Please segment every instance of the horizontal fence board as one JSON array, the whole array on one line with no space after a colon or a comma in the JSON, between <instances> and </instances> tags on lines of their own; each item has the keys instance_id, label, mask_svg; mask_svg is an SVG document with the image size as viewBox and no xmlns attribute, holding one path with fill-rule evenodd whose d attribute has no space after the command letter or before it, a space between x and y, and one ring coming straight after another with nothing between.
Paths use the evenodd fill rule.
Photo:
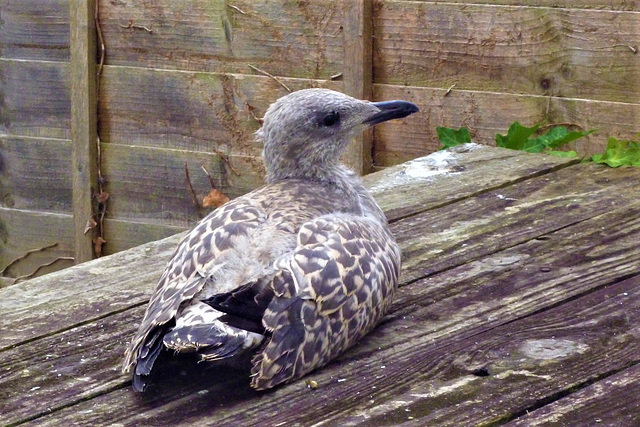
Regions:
<instances>
[{"instance_id":1,"label":"horizontal fence board","mask_svg":"<svg viewBox=\"0 0 640 427\"><path fill-rule=\"evenodd\" d=\"M0 208L0 270L4 269L13 261L21 258L4 271L4 275L13 278L33 273L38 267L51 262L60 257L73 257L73 238L72 227L73 219L70 214L48 213L14 209ZM71 260L59 260L52 265L39 270L37 276L73 265ZM56 244L55 246L25 256L28 251L47 247Z\"/></svg>"},{"instance_id":2,"label":"horizontal fence board","mask_svg":"<svg viewBox=\"0 0 640 427\"><path fill-rule=\"evenodd\" d=\"M270 77L211 73L185 72L142 68L107 66L103 72L99 116L100 139L105 142L211 152L218 150L225 154L259 156L263 146L255 140L254 132L261 126L256 118L261 117L272 102L288 93L279 83ZM341 89L343 83L322 80L282 79L288 87L294 90L317 86Z\"/></svg>"},{"instance_id":3,"label":"horizontal fence board","mask_svg":"<svg viewBox=\"0 0 640 427\"><path fill-rule=\"evenodd\" d=\"M378 166L388 166L404 162L437 150L441 147L436 131L437 126L456 128L463 126L468 128L474 142L494 146L496 132L505 135L511 123L517 121L528 127L538 123L564 125L576 130L597 129L596 133L569 144L567 148L576 149L582 156L604 151L609 137L624 139L637 139L637 134L640 129L640 104L633 104L550 97L453 90L448 94L446 89L421 88L387 85L374 85L374 99L405 99L418 105L421 111L405 119L381 124L374 129L374 163Z\"/></svg>"},{"instance_id":4,"label":"horizontal fence board","mask_svg":"<svg viewBox=\"0 0 640 427\"><path fill-rule=\"evenodd\" d=\"M589 9L605 10L624 11L640 11L640 3L636 0L473 0L472 4L479 4L500 5L548 7L554 8ZM451 3L470 4L469 0L447 0L447 3ZM434 0L415 0L434 3Z\"/></svg>"},{"instance_id":5,"label":"horizontal fence board","mask_svg":"<svg viewBox=\"0 0 640 427\"><path fill-rule=\"evenodd\" d=\"M44 139L21 137L12 137L0 135L0 188L1 206L7 208L65 213L71 212L71 169L69 165L71 149L69 140Z\"/></svg>"},{"instance_id":6,"label":"horizontal fence board","mask_svg":"<svg viewBox=\"0 0 640 427\"><path fill-rule=\"evenodd\" d=\"M0 133L18 136L25 136L66 139L70 139L70 89L69 64L60 62L28 61L7 60L0 58Z\"/></svg>"},{"instance_id":7,"label":"horizontal fence board","mask_svg":"<svg viewBox=\"0 0 640 427\"><path fill-rule=\"evenodd\" d=\"M105 219L104 224L105 239L108 241L103 245L104 255L109 255L147 243L157 241L176 234L187 229L187 227L174 226L162 224L129 221L114 219Z\"/></svg>"},{"instance_id":8,"label":"horizontal fence board","mask_svg":"<svg viewBox=\"0 0 640 427\"><path fill-rule=\"evenodd\" d=\"M69 0L21 0L17 1L3 0L0 3L1 10L0 27L0 56L4 58L21 59L31 59L55 61L69 61Z\"/></svg>"},{"instance_id":9,"label":"horizontal fence board","mask_svg":"<svg viewBox=\"0 0 640 427\"><path fill-rule=\"evenodd\" d=\"M454 84L460 89L561 96L636 103L640 96L640 87L629 83L640 80L640 62L636 53L640 43L640 14L628 12L503 6L399 1L379 1L374 18L374 83L447 88Z\"/></svg>"},{"instance_id":10,"label":"horizontal fence board","mask_svg":"<svg viewBox=\"0 0 640 427\"><path fill-rule=\"evenodd\" d=\"M102 173L105 180L105 191L110 194L107 210L109 218L123 219L184 227L192 226L198 218L186 182L184 163L189 167L191 183L200 201L211 189L208 177L200 167L204 165L211 174L215 182L216 188L232 198L245 193L261 185L263 181L262 163L258 158L231 156L225 161L218 154L180 150L171 150L102 143Z\"/></svg>"},{"instance_id":11,"label":"horizontal fence board","mask_svg":"<svg viewBox=\"0 0 640 427\"><path fill-rule=\"evenodd\" d=\"M241 73L252 73L248 63L275 75L317 79L324 79L341 71L343 58L342 3L338 1L304 2L235 0L231 3L221 0L210 1L188 0L177 2L138 2L127 1L101 1L101 24L107 51L107 63L113 65L133 65L160 68Z\"/></svg>"}]
</instances>

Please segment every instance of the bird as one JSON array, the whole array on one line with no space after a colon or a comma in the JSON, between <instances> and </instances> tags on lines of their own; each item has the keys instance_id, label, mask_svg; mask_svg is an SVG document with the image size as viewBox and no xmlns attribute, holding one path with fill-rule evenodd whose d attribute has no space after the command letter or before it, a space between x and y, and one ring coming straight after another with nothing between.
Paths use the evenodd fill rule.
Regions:
<instances>
[{"instance_id":1,"label":"bird","mask_svg":"<svg viewBox=\"0 0 640 427\"><path fill-rule=\"evenodd\" d=\"M371 331L388 309L396 292L401 263L401 252L382 210L364 187L359 176L340 162L340 157L353 138L366 129L389 120L407 117L419 110L415 104L400 100L373 102L361 100L330 89L314 88L292 92L271 103L255 138L263 144L266 184L230 201L210 213L182 238L153 292L138 330L125 351L123 373L132 373L132 388L144 392L150 382L156 361L162 352L193 353L202 361L233 365L237 361L248 360L250 365L250 386L257 390L265 390L300 378L331 361Z\"/></svg>"}]
</instances>

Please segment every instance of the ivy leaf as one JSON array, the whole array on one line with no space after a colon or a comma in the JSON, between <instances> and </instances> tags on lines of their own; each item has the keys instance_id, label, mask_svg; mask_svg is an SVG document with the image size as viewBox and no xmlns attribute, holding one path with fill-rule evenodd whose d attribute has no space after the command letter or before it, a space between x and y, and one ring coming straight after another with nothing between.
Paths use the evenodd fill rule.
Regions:
<instances>
[{"instance_id":1,"label":"ivy leaf","mask_svg":"<svg viewBox=\"0 0 640 427\"><path fill-rule=\"evenodd\" d=\"M617 167L625 165L640 166L640 143L633 141L621 141L611 137L608 142L606 152L592 156L592 160L597 163L603 163L613 167Z\"/></svg>"},{"instance_id":2,"label":"ivy leaf","mask_svg":"<svg viewBox=\"0 0 640 427\"><path fill-rule=\"evenodd\" d=\"M471 143L471 138L470 133L466 127L462 127L457 130L451 128L441 127L435 127L440 141L443 145L443 149L449 148L466 143Z\"/></svg>"},{"instance_id":3,"label":"ivy leaf","mask_svg":"<svg viewBox=\"0 0 640 427\"><path fill-rule=\"evenodd\" d=\"M529 137L535 133L538 129L539 125L528 128L516 121L510 126L506 135L496 134L495 139L498 147L507 148L517 150L523 150L525 145L529 139Z\"/></svg>"},{"instance_id":4,"label":"ivy leaf","mask_svg":"<svg viewBox=\"0 0 640 427\"><path fill-rule=\"evenodd\" d=\"M552 150L574 140L587 136L596 130L591 130L583 132L575 131L570 131L564 127L556 126L549 130L547 133L529 141L525 145L524 151L535 152L540 152L544 150Z\"/></svg>"},{"instance_id":5,"label":"ivy leaf","mask_svg":"<svg viewBox=\"0 0 640 427\"><path fill-rule=\"evenodd\" d=\"M556 156L561 157L573 158L578 156L578 153L575 151L560 151L552 150L550 151L546 151L545 153L547 154Z\"/></svg>"}]
</instances>

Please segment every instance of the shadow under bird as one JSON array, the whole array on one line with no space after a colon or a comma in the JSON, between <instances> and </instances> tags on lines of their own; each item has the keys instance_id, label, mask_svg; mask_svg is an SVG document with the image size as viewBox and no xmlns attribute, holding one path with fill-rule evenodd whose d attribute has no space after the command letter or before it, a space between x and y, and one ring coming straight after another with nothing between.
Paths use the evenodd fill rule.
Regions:
<instances>
[{"instance_id":1,"label":"shadow under bird","mask_svg":"<svg viewBox=\"0 0 640 427\"><path fill-rule=\"evenodd\" d=\"M156 360L163 349L195 354L203 361L234 363L243 359L251 362L251 387L260 390L297 379L329 362L372 330L389 307L397 287L401 254L383 213L355 173L340 163L340 156L352 138L367 128L392 119L403 118L419 110L414 104L404 101L367 102L328 89L308 89L291 93L279 99L268 108L256 137L264 143L263 155L267 173L266 185L231 201L212 212L183 238L154 291L139 329L126 351L123 371L133 373L133 389L146 390Z\"/></svg>"}]
</instances>

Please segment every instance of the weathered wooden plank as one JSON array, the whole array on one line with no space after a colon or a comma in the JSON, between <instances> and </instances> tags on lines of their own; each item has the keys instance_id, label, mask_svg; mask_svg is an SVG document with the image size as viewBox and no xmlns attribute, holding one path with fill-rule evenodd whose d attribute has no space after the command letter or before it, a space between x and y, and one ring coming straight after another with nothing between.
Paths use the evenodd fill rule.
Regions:
<instances>
[{"instance_id":1,"label":"weathered wooden plank","mask_svg":"<svg viewBox=\"0 0 640 427\"><path fill-rule=\"evenodd\" d=\"M0 208L0 270L5 268L13 261L24 256L29 251L56 245L45 250L35 252L15 263L5 271L4 275L13 278L33 273L38 267L54 261L61 257L73 257L73 242L71 230L72 224L72 218L70 214L43 212L4 208ZM73 263L68 260L58 260L53 265L40 269L37 275L42 275L69 266Z\"/></svg>"},{"instance_id":2,"label":"weathered wooden plank","mask_svg":"<svg viewBox=\"0 0 640 427\"><path fill-rule=\"evenodd\" d=\"M2 100L0 111L0 133L8 134L16 136L27 136L63 139L70 139L70 90L69 63L34 61L22 61L0 58L0 93Z\"/></svg>"},{"instance_id":3,"label":"weathered wooden plank","mask_svg":"<svg viewBox=\"0 0 640 427\"><path fill-rule=\"evenodd\" d=\"M532 404L531 389L523 386L523 382L550 378L532 400L538 400L582 383L571 379L577 371L587 369L597 378L638 359L637 321L640 290L637 280L606 287L619 277L636 273L640 265L640 256L636 250L637 237L640 232L640 204L630 208L622 208L558 232L549 239L531 241L439 275L431 280L413 283L401 290L398 303L393 306L392 318L335 363L313 374L311 378L321 385L317 391L310 391L302 380L266 394L255 394L242 387L240 379L229 379L223 373L223 384L215 384L215 370L201 376L187 368L187 376L181 376L175 368L164 373L175 376L142 398L129 389L119 390L61 410L53 416L41 418L37 425L52 425L60 422L91 425L113 422L113 407L118 404L118 422L128 426L140 423L187 425L260 425L284 423L288 425L357 425L373 416L392 413L399 408L409 408L417 420L432 425L465 425L460 407L478 405L486 394L488 400L508 391L511 396L490 412L483 404L475 412L479 420L516 413ZM585 342L578 358L575 351L555 364L530 357L523 362L516 351L541 339L565 339L568 334ZM73 347L88 347L84 342L61 340L57 353L61 358ZM70 378L64 378L52 386L65 391L65 396L72 396ZM487 365L490 375L487 379L471 374L475 369ZM33 383L28 378L19 384L20 389L31 390ZM107 373L113 368L110 354L108 365L93 367ZM318 393L331 398L322 399L322 412L317 409ZM49 401L53 407L64 406L70 402ZM202 408L216 408L221 406L224 410L202 412ZM562 268L567 274L547 274ZM446 423L430 424L430 417ZM93 346L100 348L101 344L90 338ZM532 316L544 307L555 307ZM576 326L575 317L585 320ZM57 359L51 358L48 363L57 365ZM621 339L605 341L614 335ZM99 339L111 339L105 333Z\"/></svg>"},{"instance_id":4,"label":"weathered wooden plank","mask_svg":"<svg viewBox=\"0 0 640 427\"><path fill-rule=\"evenodd\" d=\"M350 0L343 3L344 64L343 69L344 93L360 99L371 99L373 79L373 36L372 32L373 20L372 11L373 7L372 0ZM370 172L372 165L372 141L373 135L372 130L367 130L354 138L343 157L346 164L361 175Z\"/></svg>"},{"instance_id":5,"label":"weathered wooden plank","mask_svg":"<svg viewBox=\"0 0 640 427\"><path fill-rule=\"evenodd\" d=\"M461 195L468 194L470 198L459 202L454 214L446 204L428 212L395 222L392 227L400 242L404 254L402 284L443 271L477 258L549 233L615 208L620 203L632 203L638 200L634 168L611 169L578 165L573 168L587 168L583 174L570 170L565 170L521 183L522 190L504 189L478 195L477 183L466 181L462 172L458 180L470 183L455 190ZM84 284L81 298L75 297L81 307L99 306L103 315L111 303L117 306L143 304L178 241L178 236L144 246L148 250L136 249L103 259L97 264L92 264L91 273L84 270L66 272L62 272L15 287L12 291L35 295L28 302L36 305L39 287L45 286L49 289L57 289L54 294L41 294L40 309L27 310L13 302L4 308L0 298L0 308L4 315L0 319L0 326L15 323L18 318L33 326L0 336L0 348L55 331L91 319L88 313L67 307L69 297L63 290L68 280ZM50 320L40 321L39 310L55 308L70 314L58 323ZM431 183L433 201L437 203L442 191L437 188L449 188L452 177L442 175ZM124 272L113 282L119 271L130 271L137 262L136 273L124 277ZM107 249L112 239L126 238L117 233L107 237ZM397 201L411 205L414 201L409 196ZM483 146L482 150L499 152L504 151ZM529 155L544 162L546 158L539 155ZM425 199L417 199L418 203L430 203ZM124 270L117 270L121 263L125 264ZM496 212L500 212L500 221L496 221ZM134 298L130 293L136 291L138 296ZM556 218L559 211L564 218Z\"/></svg>"},{"instance_id":6,"label":"weathered wooden plank","mask_svg":"<svg viewBox=\"0 0 640 427\"><path fill-rule=\"evenodd\" d=\"M42 339L31 345L32 349L27 355L24 346L0 352L0 381L8 387L0 389L0 398L3 403L3 425L8 425L50 413L60 408L61 403L94 396L122 386L122 378L119 374L122 354L122 345L135 330L135 322L144 312L144 306L124 312ZM30 384L27 389L19 384ZM34 402L43 402L35 407ZM116 336L113 331L120 331Z\"/></svg>"},{"instance_id":7,"label":"weathered wooden plank","mask_svg":"<svg viewBox=\"0 0 640 427\"><path fill-rule=\"evenodd\" d=\"M446 207L408 218L404 221L394 224L394 233L402 244L403 258L402 282L408 282L443 271L466 262L477 259L505 248L537 238L541 238L562 228L584 221L628 203L635 203L640 197L638 185L640 174L637 169L631 168L612 170L591 164L562 169L555 173L524 181L516 185L483 193L456 203L454 210Z\"/></svg>"},{"instance_id":8,"label":"weathered wooden plank","mask_svg":"<svg viewBox=\"0 0 640 427\"><path fill-rule=\"evenodd\" d=\"M316 79L326 79L342 70L343 48L341 3L334 1L292 3L284 0L268 1L234 0L231 4L221 0L211 1L188 0L179 2L138 2L126 0L115 2L101 1L101 22L108 53L107 62L113 65L125 65L232 73L251 73L249 63L274 75Z\"/></svg>"},{"instance_id":9,"label":"weathered wooden plank","mask_svg":"<svg viewBox=\"0 0 640 427\"><path fill-rule=\"evenodd\" d=\"M376 83L447 88L455 83L457 89L545 95L636 103L640 97L640 90L629 83L640 79L640 68L636 53L640 40L637 30L640 20L639 14L623 11L528 7L405 1L386 1L377 3L375 18L374 74Z\"/></svg>"},{"instance_id":10,"label":"weathered wooden plank","mask_svg":"<svg viewBox=\"0 0 640 427\"><path fill-rule=\"evenodd\" d=\"M109 255L151 242L154 242L174 235L184 231L188 227L173 226L171 225L113 219L105 219L104 224L106 242L103 247L103 255Z\"/></svg>"},{"instance_id":11,"label":"weathered wooden plank","mask_svg":"<svg viewBox=\"0 0 640 427\"><path fill-rule=\"evenodd\" d=\"M44 2L40 0L23 0L19 1L1 0L0 5L2 16L0 23L0 57L14 59L22 59L58 61L69 61L69 0L51 0Z\"/></svg>"},{"instance_id":12,"label":"weathered wooden plank","mask_svg":"<svg viewBox=\"0 0 640 427\"><path fill-rule=\"evenodd\" d=\"M95 197L99 193L98 174L98 166L97 97L97 79L96 48L97 40L95 18L96 0L69 0L70 20L70 48L71 52L70 65L71 93L71 132L72 198L74 221L74 257L77 264L94 259L94 248L95 228L86 232L86 224L93 218Z\"/></svg>"},{"instance_id":13,"label":"weathered wooden plank","mask_svg":"<svg viewBox=\"0 0 640 427\"><path fill-rule=\"evenodd\" d=\"M385 382L396 380L396 385L374 397L389 404L365 401L354 409L355 416L341 412L314 425L339 425L365 427L382 425L421 426L500 425L516 416L581 389L618 371L640 362L637 320L640 312L637 299L640 294L640 277L601 289L575 300L444 347L427 350L416 360L416 353L397 352L389 370L384 370ZM600 409L609 414L610 425L631 426L635 424L623 421L637 419L638 413L628 406L620 413ZM595 419L584 416L584 423L572 418L570 425L598 425ZM374 369L362 369L361 374L371 373ZM627 400L632 406L638 399L634 397ZM485 370L488 375L473 373ZM406 366L413 367L408 373Z\"/></svg>"},{"instance_id":14,"label":"weathered wooden plank","mask_svg":"<svg viewBox=\"0 0 640 427\"><path fill-rule=\"evenodd\" d=\"M640 104L619 103L550 97L454 90L447 95L447 89L438 89L381 85L375 84L374 89L374 99L405 99L418 105L422 111L400 121L391 121L377 126L374 130L374 164L378 166L389 166L410 160L441 148L435 128L441 126L456 128L463 126L468 127L474 142L495 146L495 133L506 134L511 123L517 121L529 127L537 123L559 123L565 126L569 123L579 129L597 129L598 132L568 145L585 156L604 151L608 138L612 136L622 139L637 139L637 124L640 120Z\"/></svg>"},{"instance_id":15,"label":"weathered wooden plank","mask_svg":"<svg viewBox=\"0 0 640 427\"><path fill-rule=\"evenodd\" d=\"M567 425L601 425L634 426L640 424L640 369L640 363L636 365L603 379L568 396L535 410L528 412L517 419L504 425L511 427L558 426Z\"/></svg>"},{"instance_id":16,"label":"weathered wooden plank","mask_svg":"<svg viewBox=\"0 0 640 427\"><path fill-rule=\"evenodd\" d=\"M214 73L180 72L165 70L110 66L104 68L101 90L100 121L100 135L103 142L150 146L208 152L219 151L227 155L233 154L259 156L262 148L255 140L254 133L260 125L256 117L262 117L268 106L287 92L279 83L268 77L262 76L230 75ZM293 90L316 86L341 89L341 82L282 79Z\"/></svg>"},{"instance_id":17,"label":"weathered wooden plank","mask_svg":"<svg viewBox=\"0 0 640 427\"><path fill-rule=\"evenodd\" d=\"M71 172L69 165L71 151L70 140L46 139L22 137L0 136L0 170L1 206L7 208L65 213L71 213Z\"/></svg>"},{"instance_id":18,"label":"weathered wooden plank","mask_svg":"<svg viewBox=\"0 0 640 427\"><path fill-rule=\"evenodd\" d=\"M602 10L625 11L640 11L640 5L637 1L619 0L528 0L474 0L474 4L502 5L523 6L530 6L575 9L593 9ZM469 4L468 0L448 0L448 3L452 3ZM433 0L415 0L418 1L426 1L433 2Z\"/></svg>"},{"instance_id":19,"label":"weathered wooden plank","mask_svg":"<svg viewBox=\"0 0 640 427\"><path fill-rule=\"evenodd\" d=\"M102 82L102 103L100 107L100 137L105 142L209 152L219 150L226 154L259 155L261 147L254 140L253 133L259 126L253 115L260 117L271 102L287 92L267 76L229 76L117 67L107 67ZM610 135L624 139L636 138L640 112L640 105L536 96L501 94L454 90L445 97L446 89L415 88L374 84L374 99L406 99L417 104L422 111L403 120L381 124L374 130L375 162L376 166L388 166L412 159L436 150L439 146L435 126L468 126L476 142L493 145L496 132L505 134L510 123L517 120L526 125L548 121L555 123L574 123L585 129L599 129L597 133L574 144L581 153L588 154L603 150ZM66 65L0 60L0 79L6 92L9 87L14 89L5 94L5 104L0 112L0 133L69 139L69 98ZM292 89L319 86L342 90L342 82L311 81L296 79L283 79Z\"/></svg>"},{"instance_id":20,"label":"weathered wooden plank","mask_svg":"<svg viewBox=\"0 0 640 427\"><path fill-rule=\"evenodd\" d=\"M364 182L385 212L388 219L392 221L467 198L476 193L485 192L531 177L545 174L576 163L576 160L552 156L532 156L528 153L512 150L491 148L475 144L467 144L449 150L445 150L392 167L363 178ZM423 191L425 186L429 186L429 191ZM438 185L445 180L447 185Z\"/></svg>"},{"instance_id":21,"label":"weathered wooden plank","mask_svg":"<svg viewBox=\"0 0 640 427\"><path fill-rule=\"evenodd\" d=\"M5 349L36 338L49 335L143 303L148 299L154 285L159 278L169 258L173 253L181 236L178 235L110 256L91 261L85 268L71 268L43 277L20 283L1 290L0 308L4 315L0 319L4 331L0 339L0 349ZM42 313L67 313L63 316L42 315ZM57 230L52 227L42 227L46 230ZM66 248L72 248L70 242ZM70 215L66 221L71 222Z\"/></svg>"},{"instance_id":22,"label":"weathered wooden plank","mask_svg":"<svg viewBox=\"0 0 640 427\"><path fill-rule=\"evenodd\" d=\"M109 143L102 143L102 173L106 181L105 190L110 194L108 217L121 220L125 219L143 222L153 222L182 227L192 226L198 219L186 182L184 162L190 168L190 179L200 201L211 189L208 178L201 167L205 166L212 176L218 189L230 197L237 197L263 184L263 167L260 159L249 157L231 156L224 160L220 155L196 151L161 149L150 147L140 147Z\"/></svg>"}]
</instances>

